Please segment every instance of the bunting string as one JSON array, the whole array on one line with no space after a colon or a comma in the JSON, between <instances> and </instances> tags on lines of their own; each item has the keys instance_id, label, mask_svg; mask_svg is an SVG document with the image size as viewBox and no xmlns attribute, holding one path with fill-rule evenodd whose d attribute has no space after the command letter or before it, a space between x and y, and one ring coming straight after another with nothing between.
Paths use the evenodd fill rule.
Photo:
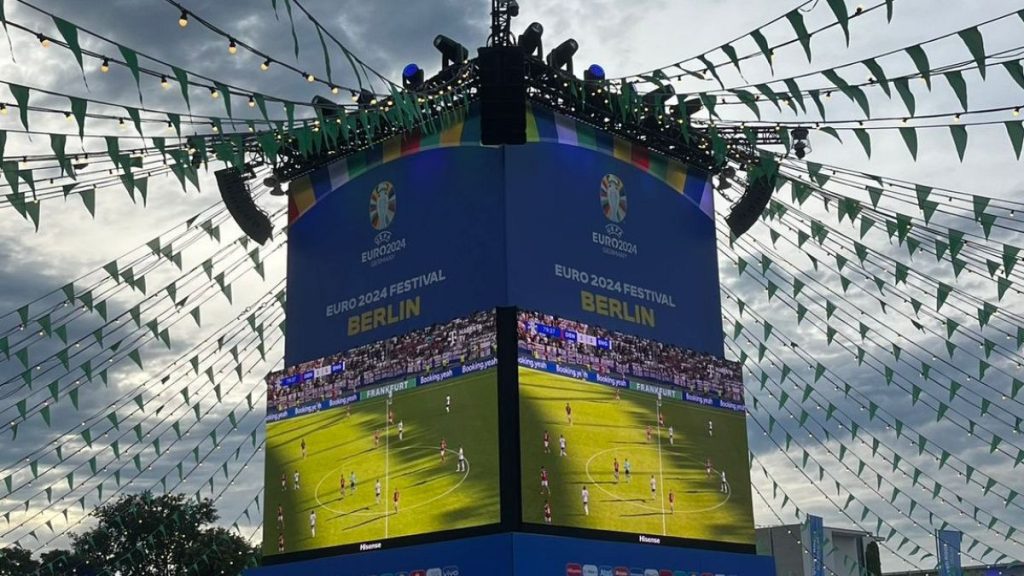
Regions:
<instances>
[{"instance_id":1,"label":"bunting string","mask_svg":"<svg viewBox=\"0 0 1024 576\"><path fill-rule=\"evenodd\" d=\"M185 401L182 407L188 407L191 396L191 385L198 385L199 389L206 388L206 381L212 378L206 373L206 379L199 378L201 365L214 365L218 359L226 358L229 350L233 358L237 353L241 337L257 329L252 326L276 326L283 319L283 315L262 311L273 302L265 295L255 307L257 311L244 317L240 314L234 322L226 324L213 334L202 340L179 358L168 365L149 381L127 388L118 398L110 402L99 411L81 418L81 422L58 434L53 434L52 440L19 455L18 462L36 462L57 449L68 437L97 438L106 438L111 431L119 429L119 422L139 417L143 422L147 418L145 408L145 396L161 406L156 415L168 406L170 401L180 394ZM176 372L187 371L190 367L197 377L180 388L181 378L171 379ZM120 414L108 428L96 435L91 432L95 425L108 421L111 413ZM11 477L29 467L19 464L1 471L0 476ZM258 338L250 343L258 350L263 344L264 338ZM278 302L282 302L282 292L276 296ZM243 323L243 319L249 322L247 330ZM57 457L61 463L68 458Z\"/></svg>"},{"instance_id":2,"label":"bunting string","mask_svg":"<svg viewBox=\"0 0 1024 576\"><path fill-rule=\"evenodd\" d=\"M918 403L940 415L947 413L961 418L963 422L974 422L971 418L959 411L955 406L947 404L929 390L930 382L947 393L950 388L943 388L941 384L933 379L923 377L921 373L916 374L923 382L922 386L906 377L902 372L894 370L874 354L861 347L842 331L833 328L829 321L821 319L813 310L809 310L802 315L811 321L806 325L817 329L824 333L828 344L836 343L846 351L861 364L868 366L884 376L887 385L894 384L912 397L914 405ZM984 424L973 423L970 430L972 437L980 430L988 433L993 439L989 446L994 453L1003 444L1004 439L993 432ZM979 404L972 403L966 396L960 395L960 401L986 414L990 412L991 406L983 401ZM839 324L849 328L854 333L863 332L856 324L848 323L839 316L838 309L830 314L826 313L830 318L834 317ZM782 304L797 312L799 304L794 302L783 292L776 292ZM1012 429L1014 425L999 418L993 411L989 420L1003 424ZM864 341L871 342L879 349L890 349L893 343L886 346L880 344L865 336ZM762 283L755 278L753 279L767 289L768 283ZM955 419L946 418L950 423L958 423ZM901 379L906 379L906 385L901 385ZM1008 452L1001 450L1007 456L1014 456ZM961 428L968 432L967 427L961 424ZM1019 448L1011 442L1006 442L1011 446ZM1006 413L1012 415L1008 410L1002 409ZM849 348L844 342L849 341ZM821 321L820 327L816 321Z\"/></svg>"},{"instance_id":3,"label":"bunting string","mask_svg":"<svg viewBox=\"0 0 1024 576\"><path fill-rule=\"evenodd\" d=\"M881 413L880 419L887 415L887 411L873 402L866 399L861 399L860 395L855 388L842 381L842 389L844 394L844 398L848 399L852 395L857 402L861 410L868 410L871 420L874 420L878 413ZM786 335L773 326L769 330L767 321L758 319L757 322L764 322L766 331L774 334L784 342L790 341ZM971 436L975 436L977 428L976 425L966 426L955 420L946 419L946 421L958 426ZM891 423L883 419L887 427L891 424L897 431L897 435L901 434L902 430L905 426L894 417L890 415ZM815 371L815 381L831 372L819 361L817 363L818 367ZM986 482L986 493L991 490L994 486L999 485L1007 490L1007 499L1011 492L1010 488L1002 484L993 478L990 478L991 482ZM800 356L810 370L814 364L811 358L803 355L798 349L792 348L793 352ZM931 454L937 459L941 461L943 456L948 460L952 453L943 450L943 454ZM769 349L763 345L759 347L759 357ZM728 299L736 298L736 296L726 289L725 293ZM954 458L957 462L963 462L965 471L970 469L967 464L958 458ZM1000 451L1007 456L1012 456L1012 455L999 447ZM1017 459L1018 465L1020 462L1020 457L1024 452L1018 452ZM751 309L745 306L741 306L740 311L746 311ZM832 382L836 390L840 389L839 383ZM936 411L937 416L941 419L945 414ZM785 371L787 375L795 373L787 369ZM933 445L941 450L941 446L933 442ZM887 382L893 377L888 375L886 377ZM811 394L807 391L809 386L804 388L806 394ZM741 359L746 359L746 355L741 355ZM913 429L907 428L909 432L913 433ZM980 487L980 478L977 483ZM737 326L739 326L738 320L736 318ZM965 418L964 422L970 421ZM978 477L983 478L984 474ZM1016 504L1019 508L1021 504ZM734 331L733 336L737 335Z\"/></svg>"},{"instance_id":4,"label":"bunting string","mask_svg":"<svg viewBox=\"0 0 1024 576\"><path fill-rule=\"evenodd\" d=\"M87 344L69 356L68 362L63 362L61 358L52 357L39 364L35 371L35 378L43 377L57 379L61 376L49 373L62 371L68 375L81 369L86 381L91 380L91 366L104 366L103 371L108 370L113 364L129 359L142 368L140 349L148 342L162 341L169 346L169 329L186 318L179 313L183 309L170 298L170 305L150 315L155 317L144 325L141 321L141 303L115 319L114 324L119 324L118 320L133 320L137 327L132 329L127 321L129 334L116 334L116 343L107 348L95 345L89 337L82 338ZM205 283L191 297L194 306L198 307L220 294L230 298L230 284L249 272L241 267L248 264L249 256L244 254L232 263L226 265L223 271L217 275L219 281L213 284ZM29 391L29 395L17 402L18 418L9 418L12 430L16 430L16 425L38 412L43 414L50 401L43 399L31 406L26 405L25 399L38 394ZM22 383L13 390L6 390L3 398L7 399L24 387L31 390L31 379ZM87 354L93 348L101 348L80 364L76 361L76 357ZM70 387L58 392L66 393L85 385L80 378ZM151 309L166 298L162 295L166 289L159 292L160 296L154 299ZM277 245L269 249L268 253L273 253L281 246ZM7 414L9 407L2 410L1 414ZM46 369L39 368L44 364L50 364ZM78 368L70 369L71 364L77 364ZM194 270L203 270L201 266ZM50 362L56 358L59 362ZM105 334L108 339L112 336Z\"/></svg>"},{"instance_id":5,"label":"bunting string","mask_svg":"<svg viewBox=\"0 0 1024 576\"><path fill-rule=\"evenodd\" d=\"M157 450L158 442L154 446L155 457L148 466L144 467L140 466L138 457L133 458L136 463L137 473L126 483L120 482L120 469L116 470L114 474L108 475L99 484L101 487L104 481L108 481L112 475L118 480L118 489L115 493L110 495L112 499L122 488L131 484L143 474L143 468L147 470L151 468L153 463L164 454L171 453L171 448L180 441L182 437L188 437L192 429L200 423L203 419L211 414L214 406L220 402L221 392L219 386L212 392L218 396L217 402L212 405L208 406L205 412L200 412L199 407L203 399L207 398L211 392L208 386L201 387L206 391L197 399L195 406L190 406L196 413L196 419L194 423L187 428L183 434L175 422L174 426L166 428L158 434L158 438L169 433L170 429L174 427L176 439L168 446L168 449L161 452ZM192 453L195 457L195 464L188 474L183 474L180 462L177 466L179 475L179 481L171 487L171 491L177 489L183 481L199 468L206 457L212 455L214 450L218 448L219 444L215 427L208 437L201 438ZM253 391L263 391L258 381L249 391L246 397L246 403L248 406L248 410L245 414L246 416L251 413L257 414L257 421L256 426L250 435L255 447L255 438L256 432L261 426L260 418L261 414L258 410L254 410L254 405L252 395ZM231 423L231 427L228 431L237 427L237 421L234 415L241 406L241 399L232 407L227 419ZM213 439L212 446L204 457L199 457L199 451L198 446L204 443L205 438ZM258 354L256 347L251 345L243 348L245 351L240 362L244 362L251 357ZM149 446L149 442L144 444L141 439L142 434L138 432L140 425L136 425L135 430L139 442L132 444L139 446L139 455ZM240 374L238 384L234 384L228 388L227 395L230 395L236 386L241 384L243 380L242 375L241 363L239 363L236 369ZM172 417L173 412L162 421L157 423L153 428L154 429L164 423ZM252 366L249 371L253 370L257 367L263 365L264 360L261 359ZM169 476L169 472L164 476L159 483L165 486L167 477ZM115 459L110 462L120 461L121 457L115 454ZM273 346L276 346L279 338L273 340ZM124 453L127 455L131 450L130 446ZM188 407L188 401L186 401L183 407ZM254 339L250 344L256 343ZM280 318L280 312L276 313ZM118 448L114 448L116 454ZM155 489L155 482L152 489ZM45 509L39 512L44 513ZM95 465L93 461L90 465ZM225 372L222 368L221 373ZM49 504L46 509L50 508ZM116 446L116 442L112 446ZM224 420L220 422L223 424Z\"/></svg>"},{"instance_id":6,"label":"bunting string","mask_svg":"<svg viewBox=\"0 0 1024 576\"><path fill-rule=\"evenodd\" d=\"M109 329L121 320L117 318L108 322L108 307L104 304L117 295L123 295L130 289L145 293L144 278L167 262L173 263L180 271L183 252L201 239L202 235L219 236L219 226L230 218L219 209L210 218L194 229L189 228L175 241L154 249L159 244L153 241L146 242L151 254L140 255L126 266L115 259L101 268L104 277L83 290L80 283L77 293L73 282L61 288L59 293L50 293L60 298L42 313L32 316L29 303L16 310L18 324L7 333L23 332L31 324L40 325L41 330L28 332L25 338L8 344L15 351L14 355L26 369L30 368L27 351L33 345L52 338L55 332L63 344L67 344L66 329L74 319L88 316L87 312L96 312L106 323L92 331L91 336L99 342L112 336ZM153 292L153 297L164 292L176 303L186 301L177 297L178 283L197 275L194 268L180 276L162 291ZM247 246L248 242L239 239L217 251L216 256L222 258L238 246ZM83 337L67 346L77 348L90 343L88 337ZM63 316L54 317L54 313L63 311L76 301L80 304ZM11 379L0 385L5 386L16 380Z\"/></svg>"}]
</instances>

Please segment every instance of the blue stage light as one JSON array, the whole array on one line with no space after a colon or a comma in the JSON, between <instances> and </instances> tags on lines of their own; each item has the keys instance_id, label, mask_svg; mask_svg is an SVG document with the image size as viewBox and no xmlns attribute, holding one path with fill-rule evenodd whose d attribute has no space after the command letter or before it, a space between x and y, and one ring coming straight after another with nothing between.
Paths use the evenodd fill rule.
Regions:
<instances>
[{"instance_id":1,"label":"blue stage light","mask_svg":"<svg viewBox=\"0 0 1024 576\"><path fill-rule=\"evenodd\" d=\"M410 63L403 69L403 84L406 89L411 90L416 90L424 83L424 71L416 63Z\"/></svg>"}]
</instances>

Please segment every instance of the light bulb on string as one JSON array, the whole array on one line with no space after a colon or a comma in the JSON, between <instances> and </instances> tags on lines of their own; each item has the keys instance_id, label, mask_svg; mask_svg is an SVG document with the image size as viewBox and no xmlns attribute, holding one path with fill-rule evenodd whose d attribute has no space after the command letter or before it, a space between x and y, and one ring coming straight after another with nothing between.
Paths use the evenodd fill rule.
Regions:
<instances>
[{"instance_id":1,"label":"light bulb on string","mask_svg":"<svg viewBox=\"0 0 1024 576\"><path fill-rule=\"evenodd\" d=\"M954 115L954 119L953 120L955 123L959 123L961 118L961 114L958 113Z\"/></svg>"},{"instance_id":2,"label":"light bulb on string","mask_svg":"<svg viewBox=\"0 0 1024 576\"><path fill-rule=\"evenodd\" d=\"M214 133L218 133L219 131L219 130L218 126L214 123L215 124L211 124L212 128L212 130Z\"/></svg>"},{"instance_id":3,"label":"light bulb on string","mask_svg":"<svg viewBox=\"0 0 1024 576\"><path fill-rule=\"evenodd\" d=\"M161 80L160 83L162 88L166 90L170 87L169 82L166 76L161 76Z\"/></svg>"},{"instance_id":4,"label":"light bulb on string","mask_svg":"<svg viewBox=\"0 0 1024 576\"><path fill-rule=\"evenodd\" d=\"M271 65L271 61L268 57L267 59L263 61L260 65L260 69L263 71L267 71Z\"/></svg>"},{"instance_id":5,"label":"light bulb on string","mask_svg":"<svg viewBox=\"0 0 1024 576\"><path fill-rule=\"evenodd\" d=\"M254 96L250 96L248 101L248 105L250 108L254 108L256 106L256 102L254 98Z\"/></svg>"},{"instance_id":6,"label":"light bulb on string","mask_svg":"<svg viewBox=\"0 0 1024 576\"><path fill-rule=\"evenodd\" d=\"M64 113L66 120L70 122L72 119L72 113L70 112L66 112Z\"/></svg>"},{"instance_id":7,"label":"light bulb on string","mask_svg":"<svg viewBox=\"0 0 1024 576\"><path fill-rule=\"evenodd\" d=\"M210 88L210 93L212 98L215 99L219 98L220 95L218 90L215 88Z\"/></svg>"},{"instance_id":8,"label":"light bulb on string","mask_svg":"<svg viewBox=\"0 0 1024 576\"><path fill-rule=\"evenodd\" d=\"M103 74L109 72L110 67L108 58L104 57L101 63L100 70Z\"/></svg>"},{"instance_id":9,"label":"light bulb on string","mask_svg":"<svg viewBox=\"0 0 1024 576\"><path fill-rule=\"evenodd\" d=\"M330 91L331 89L331 93L336 95L338 94L340 90L338 86L331 86Z\"/></svg>"},{"instance_id":10,"label":"light bulb on string","mask_svg":"<svg viewBox=\"0 0 1024 576\"><path fill-rule=\"evenodd\" d=\"M119 118L119 125L120 129L124 130L126 126L124 118Z\"/></svg>"},{"instance_id":11,"label":"light bulb on string","mask_svg":"<svg viewBox=\"0 0 1024 576\"><path fill-rule=\"evenodd\" d=\"M311 73L305 73L304 76L306 78L307 82L311 83L315 81L315 76Z\"/></svg>"},{"instance_id":12,"label":"light bulb on string","mask_svg":"<svg viewBox=\"0 0 1024 576\"><path fill-rule=\"evenodd\" d=\"M1012 112L1013 116L1020 116L1021 112L1021 111L1020 107L1015 107Z\"/></svg>"},{"instance_id":13,"label":"light bulb on string","mask_svg":"<svg viewBox=\"0 0 1024 576\"><path fill-rule=\"evenodd\" d=\"M178 22L178 23L181 28L185 28L189 23L187 10L182 9Z\"/></svg>"},{"instance_id":14,"label":"light bulb on string","mask_svg":"<svg viewBox=\"0 0 1024 576\"><path fill-rule=\"evenodd\" d=\"M8 114L8 110L6 104L4 104L0 103L0 115L6 115Z\"/></svg>"},{"instance_id":15,"label":"light bulb on string","mask_svg":"<svg viewBox=\"0 0 1024 576\"><path fill-rule=\"evenodd\" d=\"M37 38L44 49L50 47L50 40L44 35L40 33L41 34L37 34Z\"/></svg>"},{"instance_id":16,"label":"light bulb on string","mask_svg":"<svg viewBox=\"0 0 1024 576\"><path fill-rule=\"evenodd\" d=\"M229 42L228 49L229 54L233 55L237 53L237 45L235 40L230 38Z\"/></svg>"}]
</instances>

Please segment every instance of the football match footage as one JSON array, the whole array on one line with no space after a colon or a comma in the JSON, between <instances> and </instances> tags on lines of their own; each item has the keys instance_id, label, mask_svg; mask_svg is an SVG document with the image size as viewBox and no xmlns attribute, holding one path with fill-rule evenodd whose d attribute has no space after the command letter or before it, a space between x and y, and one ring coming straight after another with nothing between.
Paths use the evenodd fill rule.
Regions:
<instances>
[{"instance_id":1,"label":"football match footage","mask_svg":"<svg viewBox=\"0 0 1024 576\"><path fill-rule=\"evenodd\" d=\"M676 382L659 373L661 348L647 349L612 333L588 339L594 327L575 326L549 318L520 319L519 388L522 501L524 523L744 544L754 543L753 520L742 391L733 391L734 366L726 367L732 375L720 379L711 374L719 361L708 361L694 373L675 368Z\"/></svg>"},{"instance_id":2,"label":"football match footage","mask_svg":"<svg viewBox=\"0 0 1024 576\"><path fill-rule=\"evenodd\" d=\"M461 344L449 347L450 333L437 339L445 359L423 363L405 356L401 362L402 379L380 378L389 369L379 357L369 363L377 373L370 376L362 369L354 384L329 375L351 373L357 366L350 355L342 361L325 362L318 370L325 376L309 380L340 383L341 391L317 394L315 403L285 402L276 421L268 421L265 489L264 554L289 553L352 544L373 543L392 538L498 523L500 519L497 412L497 379L493 356L493 320L477 343L471 333Z\"/></svg>"}]
</instances>

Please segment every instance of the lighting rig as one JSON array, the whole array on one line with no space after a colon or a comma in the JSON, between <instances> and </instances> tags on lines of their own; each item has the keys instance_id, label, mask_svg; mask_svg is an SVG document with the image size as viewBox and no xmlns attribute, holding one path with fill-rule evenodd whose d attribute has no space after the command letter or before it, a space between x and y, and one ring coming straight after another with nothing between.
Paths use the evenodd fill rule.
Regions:
<instances>
[{"instance_id":1,"label":"lighting rig","mask_svg":"<svg viewBox=\"0 0 1024 576\"><path fill-rule=\"evenodd\" d=\"M713 175L734 174L736 166L742 171L758 170L762 157L751 138L759 145L783 145L778 128L723 125L695 117L702 108L699 98L678 94L667 78L654 78L658 87L641 95L634 84L609 82L601 65L592 64L583 71L582 80L574 75L574 59L580 44L568 38L544 55L544 26L533 22L518 36L511 31L511 22L519 13L518 0L492 0L492 22L487 44L474 59L464 45L442 34L435 38L434 45L441 55L441 70L429 79L421 67L412 63L403 70L402 86L419 108L418 125L411 129L384 113L396 105L392 96L380 96L365 90L353 93L355 112L363 120L348 132L348 138L316 147L316 153L300 152L299 140L284 133L276 134L276 162L267 159L257 135L244 140L247 162L243 175L266 163L274 166L269 181L275 193L282 194L281 185L331 162L396 136L417 130L423 125L439 122L456 108L480 102L485 144L517 144L525 142L525 109L527 100L626 139ZM758 176L757 186L749 186L727 220L737 236L745 232L762 212L774 188L775 174ZM353 113L352 108L319 96L312 102L322 122L340 122ZM806 128L798 128L792 131L793 152L801 157L810 151ZM367 114L376 114L379 121L371 132L364 125Z\"/></svg>"}]
</instances>

